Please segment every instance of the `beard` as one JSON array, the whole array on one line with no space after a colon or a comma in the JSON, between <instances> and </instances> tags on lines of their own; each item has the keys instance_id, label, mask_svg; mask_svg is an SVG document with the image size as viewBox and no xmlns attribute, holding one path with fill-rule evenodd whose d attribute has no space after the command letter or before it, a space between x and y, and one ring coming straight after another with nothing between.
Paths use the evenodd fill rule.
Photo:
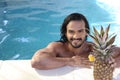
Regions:
<instances>
[{"instance_id":1,"label":"beard","mask_svg":"<svg viewBox=\"0 0 120 80\"><path fill-rule=\"evenodd\" d=\"M73 48L77 48L81 47L81 46L84 42L85 41L81 38L76 38L78 39L71 38L69 42Z\"/></svg>"}]
</instances>

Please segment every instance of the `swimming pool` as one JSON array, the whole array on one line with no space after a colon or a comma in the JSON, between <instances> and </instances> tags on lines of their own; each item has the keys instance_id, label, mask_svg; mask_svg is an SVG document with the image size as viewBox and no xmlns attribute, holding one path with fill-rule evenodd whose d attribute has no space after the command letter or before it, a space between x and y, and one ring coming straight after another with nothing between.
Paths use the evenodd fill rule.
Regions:
<instances>
[{"instance_id":1,"label":"swimming pool","mask_svg":"<svg viewBox=\"0 0 120 80\"><path fill-rule=\"evenodd\" d=\"M41 48L43 48L52 41L56 41L59 40L60 36L60 32L59 30L64 18L69 14L74 12L78 12L84 14L87 18L90 24L91 29L94 26L98 27L99 30L101 24L102 25L105 27L109 24L111 24L111 29L110 33L114 32L118 35L116 40L115 43L116 44L119 46L120 45L119 40L120 42L120 32L119 34L120 30L120 15L119 17L120 12L119 7L120 9L119 1L117 0L91 0L65 0L0 0L0 58L1 60L5 60L10 59L8 60L15 59L31 59L35 51Z\"/></svg>"}]
</instances>

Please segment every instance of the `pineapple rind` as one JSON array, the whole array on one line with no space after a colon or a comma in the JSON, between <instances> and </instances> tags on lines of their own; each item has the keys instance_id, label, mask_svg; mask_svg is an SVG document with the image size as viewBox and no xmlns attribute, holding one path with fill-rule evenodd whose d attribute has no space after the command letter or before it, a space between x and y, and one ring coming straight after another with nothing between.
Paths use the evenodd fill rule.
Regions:
<instances>
[{"instance_id":1,"label":"pineapple rind","mask_svg":"<svg viewBox=\"0 0 120 80\"><path fill-rule=\"evenodd\" d=\"M112 65L110 64L109 63L102 60L96 60L94 63L94 75L93 73L94 77L94 80L112 80L113 78L113 72L114 68L110 66Z\"/></svg>"},{"instance_id":2,"label":"pineapple rind","mask_svg":"<svg viewBox=\"0 0 120 80\"><path fill-rule=\"evenodd\" d=\"M107 61L111 59L111 52L112 44L114 43L116 35L115 36L109 35L111 36L108 36L109 28L110 30L110 25L108 25L108 27L104 30L102 26L101 27L100 33L97 31L95 27L94 26L94 31L93 35L90 35L90 36L94 41L93 52L91 53L95 56L94 67L94 72L93 70L94 74L93 72L94 78L94 80L112 80L113 76L114 67L112 67L110 63Z\"/></svg>"}]
</instances>

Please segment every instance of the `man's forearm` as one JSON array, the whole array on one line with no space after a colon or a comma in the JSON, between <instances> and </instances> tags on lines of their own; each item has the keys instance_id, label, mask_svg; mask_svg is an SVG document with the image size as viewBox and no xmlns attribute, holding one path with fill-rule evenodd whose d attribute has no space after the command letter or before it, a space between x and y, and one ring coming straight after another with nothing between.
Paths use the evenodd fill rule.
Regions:
<instances>
[{"instance_id":1,"label":"man's forearm","mask_svg":"<svg viewBox=\"0 0 120 80\"><path fill-rule=\"evenodd\" d=\"M45 59L37 61L32 60L31 63L33 68L42 69L42 70L45 69L50 69L57 68L69 65L70 66L75 62L71 59L73 58L48 58L46 59Z\"/></svg>"}]
</instances>

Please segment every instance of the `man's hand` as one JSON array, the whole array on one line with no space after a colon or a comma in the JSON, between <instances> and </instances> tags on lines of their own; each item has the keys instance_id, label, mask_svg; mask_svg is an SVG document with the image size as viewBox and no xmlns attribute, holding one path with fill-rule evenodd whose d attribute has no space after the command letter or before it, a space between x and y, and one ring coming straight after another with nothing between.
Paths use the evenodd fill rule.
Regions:
<instances>
[{"instance_id":1,"label":"man's hand","mask_svg":"<svg viewBox=\"0 0 120 80\"><path fill-rule=\"evenodd\" d=\"M76 66L81 67L85 67L90 68L90 65L91 67L93 63L88 60L88 58L86 58L78 56L74 56L72 57L73 61L73 64L72 62L71 66L75 66L78 67Z\"/></svg>"}]
</instances>

